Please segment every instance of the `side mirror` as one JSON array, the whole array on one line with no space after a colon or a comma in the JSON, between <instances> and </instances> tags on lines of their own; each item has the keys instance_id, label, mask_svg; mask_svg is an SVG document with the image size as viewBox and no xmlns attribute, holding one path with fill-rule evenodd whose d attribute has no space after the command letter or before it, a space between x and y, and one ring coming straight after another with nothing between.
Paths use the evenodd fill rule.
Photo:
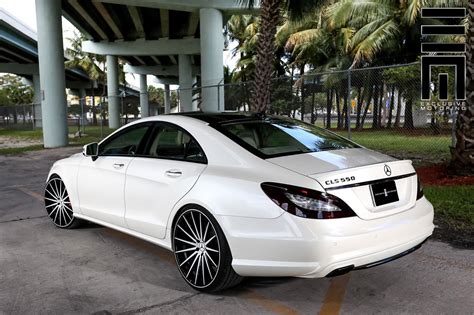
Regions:
<instances>
[{"instance_id":1,"label":"side mirror","mask_svg":"<svg viewBox=\"0 0 474 315\"><path fill-rule=\"evenodd\" d=\"M84 145L83 148L83 155L86 156L91 157L94 162L97 159L98 155L98 143L89 143L91 144Z\"/></svg>"}]
</instances>

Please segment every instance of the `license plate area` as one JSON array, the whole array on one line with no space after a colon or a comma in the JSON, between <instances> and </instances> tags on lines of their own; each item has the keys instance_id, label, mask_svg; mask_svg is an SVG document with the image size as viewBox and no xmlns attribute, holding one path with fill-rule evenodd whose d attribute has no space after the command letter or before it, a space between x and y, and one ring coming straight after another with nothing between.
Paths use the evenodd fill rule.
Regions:
<instances>
[{"instance_id":1,"label":"license plate area","mask_svg":"<svg viewBox=\"0 0 474 315\"><path fill-rule=\"evenodd\" d=\"M395 181L391 180L370 185L373 201L375 206L379 206L399 201L398 193L396 187Z\"/></svg>"}]
</instances>

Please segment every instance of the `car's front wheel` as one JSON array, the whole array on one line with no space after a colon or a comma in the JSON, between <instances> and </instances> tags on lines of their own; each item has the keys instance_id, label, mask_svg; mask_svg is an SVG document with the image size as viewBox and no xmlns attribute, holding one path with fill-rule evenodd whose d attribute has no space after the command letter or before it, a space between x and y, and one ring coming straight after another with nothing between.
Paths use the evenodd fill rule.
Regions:
<instances>
[{"instance_id":1,"label":"car's front wheel","mask_svg":"<svg viewBox=\"0 0 474 315\"><path fill-rule=\"evenodd\" d=\"M44 198L46 211L53 224L60 228L74 228L79 226L82 222L81 220L74 217L73 210L68 193L65 185L61 178L57 175L52 175L45 186L45 193Z\"/></svg>"},{"instance_id":2,"label":"car's front wheel","mask_svg":"<svg viewBox=\"0 0 474 315\"><path fill-rule=\"evenodd\" d=\"M229 246L222 231L214 217L205 209L196 205L185 208L178 216L173 227L172 236L173 248L178 268L182 276L194 289L207 292L214 292L223 290L237 285L243 278L236 274L231 265L232 257Z\"/></svg>"}]
</instances>

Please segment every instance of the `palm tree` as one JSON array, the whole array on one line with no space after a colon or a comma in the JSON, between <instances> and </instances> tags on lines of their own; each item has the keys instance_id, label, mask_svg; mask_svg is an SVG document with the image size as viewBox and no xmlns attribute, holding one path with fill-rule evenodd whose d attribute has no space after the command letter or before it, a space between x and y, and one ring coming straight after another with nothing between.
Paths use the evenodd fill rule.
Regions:
<instances>
[{"instance_id":1,"label":"palm tree","mask_svg":"<svg viewBox=\"0 0 474 315\"><path fill-rule=\"evenodd\" d=\"M255 68L255 57L258 28L258 24L257 20L254 16L246 15L234 15L229 20L226 26L227 31L231 40L237 43L236 47L235 47L232 52L234 58L239 53L239 59L236 65L237 71L233 71L232 81L235 82L239 81L244 82L248 81L253 75Z\"/></svg>"},{"instance_id":2,"label":"palm tree","mask_svg":"<svg viewBox=\"0 0 474 315\"><path fill-rule=\"evenodd\" d=\"M327 8L328 24L329 28L335 30L343 28L353 29L354 33L351 37L347 51L353 60L351 68L372 65L378 65L385 63L405 63L415 61L420 51L420 28L421 22L420 15L422 7L460 6L460 1L446 0L342 0L331 5ZM381 128L381 101L383 101L378 92L384 91L387 86L376 84L377 91L374 95L372 128ZM407 99L405 128L413 128L411 121L413 100L416 95L412 95ZM438 21L423 19L423 23L443 23Z\"/></svg>"},{"instance_id":3,"label":"palm tree","mask_svg":"<svg viewBox=\"0 0 474 315\"><path fill-rule=\"evenodd\" d=\"M452 150L452 154L451 165L457 173L470 175L474 174L474 59L473 61L474 53L473 49L474 41L474 3L471 1L468 6L468 21L466 47L467 76L468 80L467 91L466 109L459 113L456 123L456 142L455 146Z\"/></svg>"},{"instance_id":4,"label":"palm tree","mask_svg":"<svg viewBox=\"0 0 474 315\"><path fill-rule=\"evenodd\" d=\"M105 56L88 53L82 51L82 42L88 39L81 33L78 34L74 32L74 36L68 39L72 47L66 49L66 55L72 59L65 61L65 68L80 68L86 73L91 81L92 99L93 125L97 124L97 120L96 111L94 90L95 86L95 82L102 81L105 90L105 82L106 78L105 73Z\"/></svg>"},{"instance_id":5,"label":"palm tree","mask_svg":"<svg viewBox=\"0 0 474 315\"><path fill-rule=\"evenodd\" d=\"M261 112L266 112L270 103L271 80L275 73L274 56L276 50L275 39L277 28L281 21L281 15L282 9L287 12L290 19L298 19L302 17L302 13L307 9L316 5L322 2L322 0L301 1L289 0L260 0L260 7L259 32L257 40L257 53L254 80L253 96L252 100L254 110ZM240 0L241 3L249 7L254 7L256 1L252 0Z\"/></svg>"},{"instance_id":6,"label":"palm tree","mask_svg":"<svg viewBox=\"0 0 474 315\"><path fill-rule=\"evenodd\" d=\"M324 10L315 10L304 16L303 20L296 22L287 21L279 30L276 37L280 40L286 40L285 49L291 53L292 63L298 65L307 64L316 72L331 70L335 70L346 69L350 66L351 62L347 53L347 48L353 33L352 29L344 28L333 30L329 29L327 23L327 17L323 15ZM327 97L326 106L326 127L331 128L331 117L333 104L333 100L335 100L338 117L337 127L342 128L345 121L344 116L347 111L347 76L340 73L336 73L324 76L324 86L326 90ZM343 107L341 111L340 102L343 97ZM314 105L312 105L312 113L314 110ZM303 74L301 70L299 74ZM282 33L288 36L283 36Z\"/></svg>"}]
</instances>

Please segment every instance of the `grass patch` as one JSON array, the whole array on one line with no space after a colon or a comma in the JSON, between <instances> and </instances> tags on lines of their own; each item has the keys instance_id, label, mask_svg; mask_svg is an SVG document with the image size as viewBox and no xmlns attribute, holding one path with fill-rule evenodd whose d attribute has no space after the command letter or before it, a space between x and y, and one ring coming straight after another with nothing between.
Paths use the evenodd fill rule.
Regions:
<instances>
[{"instance_id":1,"label":"grass patch","mask_svg":"<svg viewBox=\"0 0 474 315\"><path fill-rule=\"evenodd\" d=\"M447 135L412 135L406 134L402 131L392 130L379 130L375 131L369 130L364 131L353 131L351 140L367 148L391 155L397 158L404 159L412 159L417 165L424 164L436 164L450 159L450 153L451 137ZM344 137L347 137L347 131L337 131L337 133Z\"/></svg>"},{"instance_id":2,"label":"grass patch","mask_svg":"<svg viewBox=\"0 0 474 315\"><path fill-rule=\"evenodd\" d=\"M0 129L0 136L16 137L28 139L41 140L42 138L42 131L41 129L29 130L6 129Z\"/></svg>"},{"instance_id":3,"label":"grass patch","mask_svg":"<svg viewBox=\"0 0 474 315\"><path fill-rule=\"evenodd\" d=\"M439 217L449 220L455 220L474 225L474 185L461 185L459 186L434 186L424 187L424 193L426 197L433 205L435 209L435 214Z\"/></svg>"},{"instance_id":4,"label":"grass patch","mask_svg":"<svg viewBox=\"0 0 474 315\"><path fill-rule=\"evenodd\" d=\"M461 185L459 186L432 186L423 188L425 195L434 206L435 216L434 220L437 227L434 232L433 237L447 242L456 247L474 249L474 185Z\"/></svg>"},{"instance_id":5,"label":"grass patch","mask_svg":"<svg viewBox=\"0 0 474 315\"><path fill-rule=\"evenodd\" d=\"M101 131L101 126L85 126L85 136L79 137L69 138L69 146L81 146L93 142L99 142L115 130L104 126ZM42 129L29 130L11 129L0 129L0 135L8 138L12 138L20 141L25 140L33 140L42 142L43 136ZM19 147L0 148L0 155L14 155L43 149L43 144L35 144L33 145L27 145ZM69 126L69 135L75 134L78 130L77 126Z\"/></svg>"},{"instance_id":6,"label":"grass patch","mask_svg":"<svg viewBox=\"0 0 474 315\"><path fill-rule=\"evenodd\" d=\"M32 151L36 151L44 149L42 144L37 144L39 145L34 145L22 147L8 148L0 148L0 155L14 155Z\"/></svg>"}]
</instances>

